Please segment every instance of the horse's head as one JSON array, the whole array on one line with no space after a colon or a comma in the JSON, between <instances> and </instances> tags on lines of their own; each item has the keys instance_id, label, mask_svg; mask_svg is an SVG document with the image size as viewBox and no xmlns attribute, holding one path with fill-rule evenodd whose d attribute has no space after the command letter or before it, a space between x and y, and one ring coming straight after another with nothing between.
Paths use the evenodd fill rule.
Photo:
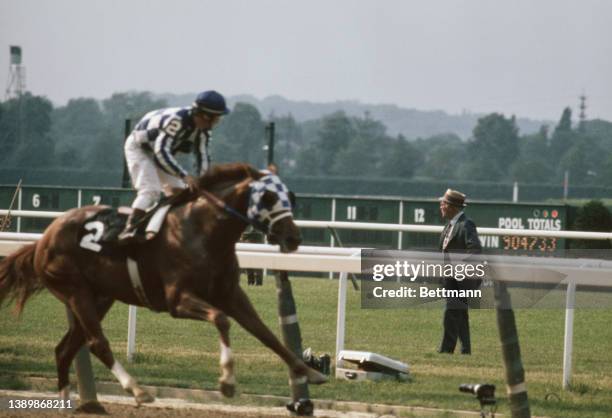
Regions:
<instances>
[{"instance_id":1,"label":"horse's head","mask_svg":"<svg viewBox=\"0 0 612 418\"><path fill-rule=\"evenodd\" d=\"M301 242L301 235L299 230L293 221L292 208L293 210L292 194L278 176L271 174L267 174L262 177L250 183L250 195L247 213L248 218L252 221L263 226L267 231L267 237L269 242L273 244L279 244L281 252L291 252L296 250Z\"/></svg>"}]
</instances>

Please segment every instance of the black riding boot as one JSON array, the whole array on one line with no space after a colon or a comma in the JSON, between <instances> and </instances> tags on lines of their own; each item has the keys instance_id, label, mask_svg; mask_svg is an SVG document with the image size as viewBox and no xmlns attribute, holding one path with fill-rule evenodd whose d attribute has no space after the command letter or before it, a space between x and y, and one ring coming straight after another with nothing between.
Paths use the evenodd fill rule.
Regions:
<instances>
[{"instance_id":1,"label":"black riding boot","mask_svg":"<svg viewBox=\"0 0 612 418\"><path fill-rule=\"evenodd\" d=\"M127 220L126 225L124 229L118 236L118 241L127 241L132 239L135 237L139 221L143 219L143 218L146 213L144 210L134 208L132 212L129 216Z\"/></svg>"}]
</instances>

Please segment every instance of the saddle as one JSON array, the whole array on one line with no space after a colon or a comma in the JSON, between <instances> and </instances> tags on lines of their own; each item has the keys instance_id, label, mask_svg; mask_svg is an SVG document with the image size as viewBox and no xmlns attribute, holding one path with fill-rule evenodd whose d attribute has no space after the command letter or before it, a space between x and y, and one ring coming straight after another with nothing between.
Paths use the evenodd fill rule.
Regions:
<instances>
[{"instance_id":1,"label":"saddle","mask_svg":"<svg viewBox=\"0 0 612 418\"><path fill-rule=\"evenodd\" d=\"M171 206L168 202L162 201L148 211L136 228L136 235L142 239L126 244L120 243L118 237L125 227L128 217L132 209L123 207L119 208L106 207L85 219L78 236L79 244L81 248L105 255L116 256L124 256L129 254L135 245L138 245L138 241L144 242L152 240L158 233Z\"/></svg>"}]
</instances>

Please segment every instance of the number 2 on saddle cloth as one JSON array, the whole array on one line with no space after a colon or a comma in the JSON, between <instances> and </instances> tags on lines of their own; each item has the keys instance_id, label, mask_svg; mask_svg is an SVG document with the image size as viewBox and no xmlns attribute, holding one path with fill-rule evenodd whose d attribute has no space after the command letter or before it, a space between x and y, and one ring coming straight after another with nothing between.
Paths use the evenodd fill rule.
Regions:
<instances>
[{"instance_id":1,"label":"number 2 on saddle cloth","mask_svg":"<svg viewBox=\"0 0 612 418\"><path fill-rule=\"evenodd\" d=\"M103 255L123 257L129 253L129 249L133 245L126 245L118 243L118 236L124 229L129 214L118 209L109 207L100 210L85 220L78 237L80 247ZM161 202L150 210L142 221L138 226L137 234L145 236L145 229L158 210L164 210L164 212L159 214L164 218L168 210L165 202ZM158 228L162 226L160 221ZM147 230L148 235L151 230Z\"/></svg>"}]
</instances>

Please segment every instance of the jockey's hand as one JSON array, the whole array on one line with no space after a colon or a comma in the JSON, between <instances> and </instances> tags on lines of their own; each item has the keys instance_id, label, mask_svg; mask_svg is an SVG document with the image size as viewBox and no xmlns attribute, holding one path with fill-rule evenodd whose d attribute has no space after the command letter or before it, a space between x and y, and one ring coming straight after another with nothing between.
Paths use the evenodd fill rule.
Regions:
<instances>
[{"instance_id":1,"label":"jockey's hand","mask_svg":"<svg viewBox=\"0 0 612 418\"><path fill-rule=\"evenodd\" d=\"M198 189L198 184L197 179L190 175L186 175L188 176L183 177L183 181L184 181L188 189L192 192L196 192Z\"/></svg>"}]
</instances>

